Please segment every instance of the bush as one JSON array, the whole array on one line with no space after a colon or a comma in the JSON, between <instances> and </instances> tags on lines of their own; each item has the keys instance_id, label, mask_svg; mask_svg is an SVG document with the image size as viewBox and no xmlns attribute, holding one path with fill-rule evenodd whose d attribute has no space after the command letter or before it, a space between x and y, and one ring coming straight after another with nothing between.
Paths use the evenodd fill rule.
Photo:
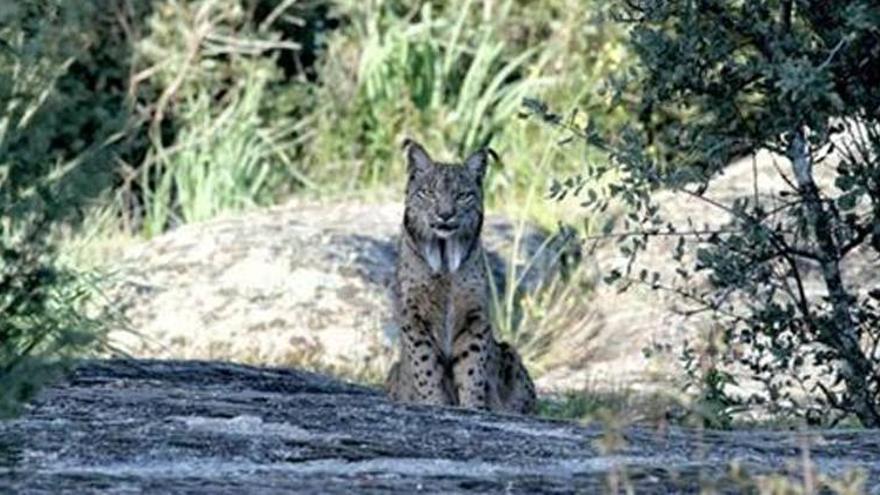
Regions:
<instances>
[{"instance_id":1,"label":"bush","mask_svg":"<svg viewBox=\"0 0 880 495\"><path fill-rule=\"evenodd\" d=\"M0 68L0 417L16 413L21 403L31 397L40 385L67 367L73 358L96 348L105 327L103 321L86 316L85 305L93 291L88 279L60 265L47 239L55 222L75 219L78 205L96 193L92 186L103 179L99 173L108 147L114 142L113 125L118 120L104 113L107 107L93 107L95 94L70 75L88 73L87 63L80 60L85 40L79 29L91 22L93 11L87 6L74 6L68 2L23 1L0 11Z\"/></svg>"},{"instance_id":2,"label":"bush","mask_svg":"<svg viewBox=\"0 0 880 495\"><path fill-rule=\"evenodd\" d=\"M763 407L773 412L802 416L812 423L833 423L851 416L867 427L880 427L880 316L877 289L852 285L842 267L856 252L880 251L880 120L877 116L880 53L877 48L880 13L870 1L858 0L831 3L778 1L749 2L627 1L616 16L630 27L629 47L638 58L633 71L616 81L617 100L632 99L639 122L610 137L592 129L568 128L588 143L610 152L612 166L593 167L590 178L607 183L610 195L628 206L620 248L629 263L609 274L609 280L628 286L640 284L681 295L689 314L711 314L719 341L706 365L687 353L689 369L702 398L722 407L721 417L741 407ZM748 194L728 202L705 196L705 190L734 157L763 149L787 158L789 170L776 169L789 186L770 195ZM729 219L723 227L700 231L699 226L667 224L652 194L659 189L671 190ZM661 236L680 236L679 246L671 253L677 265L675 277L650 270L632 271L634 258L648 243ZM531 109L556 126L566 124L537 103ZM827 162L834 186L822 185L815 177ZM587 201L602 211L609 203L593 190ZM809 293L808 281L822 287L818 294ZM689 241L696 250L684 253Z\"/></svg>"},{"instance_id":3,"label":"bush","mask_svg":"<svg viewBox=\"0 0 880 495\"><path fill-rule=\"evenodd\" d=\"M19 411L21 404L30 399L43 384L57 377L79 358L99 349L110 320L86 315L86 306L95 293L95 287L87 275L59 267L57 261L39 239L29 236L10 242L7 232L3 232L2 255L0 262L0 358L0 417L7 417Z\"/></svg>"}]
</instances>

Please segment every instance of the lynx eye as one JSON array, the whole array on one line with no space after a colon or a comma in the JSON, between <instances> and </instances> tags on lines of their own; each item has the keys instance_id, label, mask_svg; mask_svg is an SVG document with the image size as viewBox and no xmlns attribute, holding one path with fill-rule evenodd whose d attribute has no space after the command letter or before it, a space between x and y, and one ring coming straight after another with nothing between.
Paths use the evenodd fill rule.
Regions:
<instances>
[{"instance_id":1,"label":"lynx eye","mask_svg":"<svg viewBox=\"0 0 880 495\"><path fill-rule=\"evenodd\" d=\"M430 192L423 188L422 189L418 189L415 194L417 198L424 200L426 200L430 198Z\"/></svg>"},{"instance_id":2,"label":"lynx eye","mask_svg":"<svg viewBox=\"0 0 880 495\"><path fill-rule=\"evenodd\" d=\"M466 193L461 193L457 195L456 199L460 202L464 203L468 203L473 202L476 198L476 194L472 192L468 192Z\"/></svg>"}]
</instances>

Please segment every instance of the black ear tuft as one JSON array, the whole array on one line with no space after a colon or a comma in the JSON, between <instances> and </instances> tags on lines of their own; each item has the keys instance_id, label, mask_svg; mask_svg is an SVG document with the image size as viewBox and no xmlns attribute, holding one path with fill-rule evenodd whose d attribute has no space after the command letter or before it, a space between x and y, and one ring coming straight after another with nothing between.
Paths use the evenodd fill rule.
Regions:
<instances>
[{"instance_id":1,"label":"black ear tuft","mask_svg":"<svg viewBox=\"0 0 880 495\"><path fill-rule=\"evenodd\" d=\"M465 165L467 168L476 178L478 182L482 182L486 172L489 157L491 157L497 161L498 157L497 153L489 147L476 151L465 160Z\"/></svg>"},{"instance_id":2,"label":"black ear tuft","mask_svg":"<svg viewBox=\"0 0 880 495\"><path fill-rule=\"evenodd\" d=\"M409 138L403 140L402 146L407 162L407 170L410 176L415 173L427 171L433 165L433 161L425 149L417 142Z\"/></svg>"},{"instance_id":3,"label":"black ear tuft","mask_svg":"<svg viewBox=\"0 0 880 495\"><path fill-rule=\"evenodd\" d=\"M488 147L486 148L485 148L488 154L492 159L494 161L499 163L496 163L496 165L500 164L500 159L499 155L497 153L494 149Z\"/></svg>"}]
</instances>

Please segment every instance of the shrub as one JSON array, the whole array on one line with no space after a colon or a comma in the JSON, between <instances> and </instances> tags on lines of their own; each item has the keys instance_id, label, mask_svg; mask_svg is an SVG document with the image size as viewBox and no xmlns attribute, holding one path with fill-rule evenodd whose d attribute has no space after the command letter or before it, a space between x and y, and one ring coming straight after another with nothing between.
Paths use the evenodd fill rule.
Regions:
<instances>
[{"instance_id":1,"label":"shrub","mask_svg":"<svg viewBox=\"0 0 880 495\"><path fill-rule=\"evenodd\" d=\"M0 260L0 418L19 412L20 405L30 399L42 385L70 367L77 359L99 348L110 320L86 315L86 306L95 293L95 286L88 276L58 266L57 260L33 233L14 240L8 238L8 232L3 232L2 253Z\"/></svg>"},{"instance_id":2,"label":"shrub","mask_svg":"<svg viewBox=\"0 0 880 495\"><path fill-rule=\"evenodd\" d=\"M589 144L608 150L613 165L592 167L588 178L606 181L610 195L628 206L620 249L629 262L608 276L624 288L636 283L676 293L688 304L687 314L710 314L718 328L719 344L709 366L694 375L704 396L730 411L734 406L765 407L775 412L805 416L809 422L832 423L851 415L866 427L880 427L880 318L877 289L852 285L842 267L855 253L880 252L880 121L877 116L880 55L877 48L880 13L870 1L820 2L765 1L748 2L654 0L625 2L616 17L630 27L629 47L637 57L635 68L613 86L619 101L631 97L639 120L610 138L592 129L568 127ZM788 170L776 169L789 186L770 195L748 194L727 202L705 195L706 189L736 155L754 153L765 148L787 159ZM667 224L652 194L659 189L672 190L728 219L719 229ZM681 236L679 246L671 253L678 266L674 276L632 268L636 254L660 236ZM531 104L533 111L556 126L566 124L540 104ZM821 184L815 177L826 163L834 186ZM587 201L601 210L609 204L593 190ZM746 393L735 385L748 383L760 389ZM813 281L822 289L813 295L806 284ZM687 238L696 249L686 254Z\"/></svg>"},{"instance_id":3,"label":"shrub","mask_svg":"<svg viewBox=\"0 0 880 495\"><path fill-rule=\"evenodd\" d=\"M79 202L95 193L85 176L101 170L106 150L116 141L113 132L114 118L105 114L106 106L93 107L95 93L72 77L71 72L88 73L88 64L79 58L87 41L78 29L89 24L93 12L90 7L63 2L28 0L0 9L0 96L0 416L13 415L40 385L71 364L73 358L95 348L105 327L103 320L87 317L85 305L93 292L88 279L60 265L47 239L55 222L74 219ZM90 179L100 183L100 173Z\"/></svg>"}]
</instances>

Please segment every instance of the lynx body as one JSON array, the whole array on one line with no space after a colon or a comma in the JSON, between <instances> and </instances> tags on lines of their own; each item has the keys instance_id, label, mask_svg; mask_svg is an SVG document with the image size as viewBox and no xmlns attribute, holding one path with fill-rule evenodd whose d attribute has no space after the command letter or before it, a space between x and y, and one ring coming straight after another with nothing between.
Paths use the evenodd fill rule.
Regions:
<instances>
[{"instance_id":1,"label":"lynx body","mask_svg":"<svg viewBox=\"0 0 880 495\"><path fill-rule=\"evenodd\" d=\"M536 406L534 386L517 352L509 344L495 341L490 319L489 290L480 240L483 217L482 184L489 156L488 150L477 151L461 164L435 163L421 145L409 140L404 145L408 172L405 209L393 290L395 316L400 328L400 359L391 369L386 384L389 395L395 400L426 404L459 406L517 413L533 413Z\"/></svg>"}]
</instances>

